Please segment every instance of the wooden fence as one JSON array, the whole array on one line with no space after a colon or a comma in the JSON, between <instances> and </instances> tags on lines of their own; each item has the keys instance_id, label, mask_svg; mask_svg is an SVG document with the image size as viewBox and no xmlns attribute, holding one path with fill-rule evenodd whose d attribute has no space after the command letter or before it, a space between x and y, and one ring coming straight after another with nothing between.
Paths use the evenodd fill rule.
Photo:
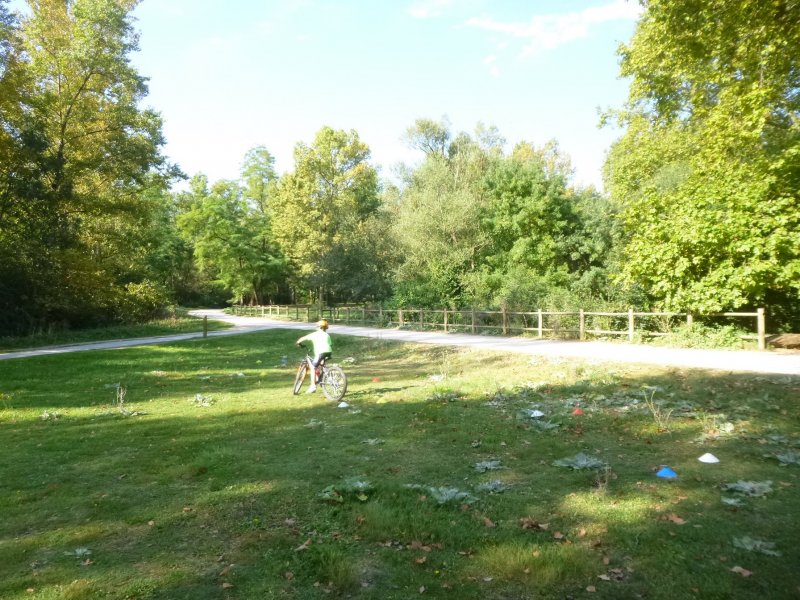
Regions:
<instances>
[{"instance_id":1,"label":"wooden fence","mask_svg":"<svg viewBox=\"0 0 800 600\"><path fill-rule=\"evenodd\" d=\"M650 337L668 335L670 327L678 320L691 325L695 318L725 317L755 319L755 334L741 337L748 339L757 339L760 351L766 349L765 311L762 307L755 312L735 312L695 315L691 313L657 312L637 312L631 309L626 312L556 311L521 311L468 309L462 310L410 308L393 309L377 308L360 305L344 305L321 308L317 305L268 305L264 306L233 306L233 313L239 315L268 317L306 322L313 322L326 317L330 322L352 325L478 334L515 335L534 334L538 337L568 337L583 340L590 336L626 336L632 343L637 335Z\"/></svg>"}]
</instances>

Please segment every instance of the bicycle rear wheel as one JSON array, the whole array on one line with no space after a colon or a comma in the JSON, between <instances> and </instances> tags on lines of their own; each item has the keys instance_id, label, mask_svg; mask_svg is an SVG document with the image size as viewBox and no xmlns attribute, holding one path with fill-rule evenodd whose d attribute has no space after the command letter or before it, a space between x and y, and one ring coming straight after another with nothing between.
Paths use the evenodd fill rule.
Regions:
<instances>
[{"instance_id":1,"label":"bicycle rear wheel","mask_svg":"<svg viewBox=\"0 0 800 600\"><path fill-rule=\"evenodd\" d=\"M308 365L303 361L298 368L293 388L293 394L295 395L299 394L300 390L308 372Z\"/></svg>"},{"instance_id":2,"label":"bicycle rear wheel","mask_svg":"<svg viewBox=\"0 0 800 600\"><path fill-rule=\"evenodd\" d=\"M347 380L344 371L337 365L332 365L324 368L321 384L323 393L328 400L336 402L340 401L345 395L347 388Z\"/></svg>"}]
</instances>

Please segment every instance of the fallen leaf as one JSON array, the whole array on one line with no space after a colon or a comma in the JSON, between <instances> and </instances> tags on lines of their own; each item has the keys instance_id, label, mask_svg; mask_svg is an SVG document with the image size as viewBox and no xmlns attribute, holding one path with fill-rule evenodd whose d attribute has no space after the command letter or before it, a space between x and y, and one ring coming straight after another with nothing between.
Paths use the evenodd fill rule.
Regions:
<instances>
[{"instance_id":1,"label":"fallen leaf","mask_svg":"<svg viewBox=\"0 0 800 600\"><path fill-rule=\"evenodd\" d=\"M230 571L234 566L234 564L230 564L224 568L219 574L219 577L224 577L228 575Z\"/></svg>"},{"instance_id":2,"label":"fallen leaf","mask_svg":"<svg viewBox=\"0 0 800 600\"><path fill-rule=\"evenodd\" d=\"M151 520L146 524L151 527L155 526L155 521Z\"/></svg>"},{"instance_id":3,"label":"fallen leaf","mask_svg":"<svg viewBox=\"0 0 800 600\"><path fill-rule=\"evenodd\" d=\"M600 579L606 581L610 581L611 579L612 578L608 575L606 574L601 574L597 576L599 580Z\"/></svg>"},{"instance_id":4,"label":"fallen leaf","mask_svg":"<svg viewBox=\"0 0 800 600\"><path fill-rule=\"evenodd\" d=\"M309 538L302 544L296 548L295 547L295 552L307 550L312 543L312 540Z\"/></svg>"},{"instance_id":5,"label":"fallen leaf","mask_svg":"<svg viewBox=\"0 0 800 600\"><path fill-rule=\"evenodd\" d=\"M534 550L532 553L533 556L537 558L541 555L541 552L538 550Z\"/></svg>"},{"instance_id":6,"label":"fallen leaf","mask_svg":"<svg viewBox=\"0 0 800 600\"><path fill-rule=\"evenodd\" d=\"M587 586L586 591L592 593L596 592L596 587L594 586Z\"/></svg>"},{"instance_id":7,"label":"fallen leaf","mask_svg":"<svg viewBox=\"0 0 800 600\"><path fill-rule=\"evenodd\" d=\"M425 586L421 586L419 589L419 593L421 594L425 592L426 590Z\"/></svg>"},{"instance_id":8,"label":"fallen leaf","mask_svg":"<svg viewBox=\"0 0 800 600\"><path fill-rule=\"evenodd\" d=\"M415 563L419 565L420 565L424 564L427 560L427 557L423 556L415 559Z\"/></svg>"},{"instance_id":9,"label":"fallen leaf","mask_svg":"<svg viewBox=\"0 0 800 600\"><path fill-rule=\"evenodd\" d=\"M604 565L608 565L610 562L610 558L606 556L604 556L602 560L602 561Z\"/></svg>"},{"instance_id":10,"label":"fallen leaf","mask_svg":"<svg viewBox=\"0 0 800 600\"><path fill-rule=\"evenodd\" d=\"M224 582L223 584L222 582L222 588L225 589L229 589L234 587L233 584L232 584L228 582Z\"/></svg>"},{"instance_id":11,"label":"fallen leaf","mask_svg":"<svg viewBox=\"0 0 800 600\"><path fill-rule=\"evenodd\" d=\"M183 512L186 513L190 512L193 510L192 507L187 506L182 508Z\"/></svg>"},{"instance_id":12,"label":"fallen leaf","mask_svg":"<svg viewBox=\"0 0 800 600\"><path fill-rule=\"evenodd\" d=\"M292 580L294 579L294 575L293 572L289 571L284 575L287 580Z\"/></svg>"},{"instance_id":13,"label":"fallen leaf","mask_svg":"<svg viewBox=\"0 0 800 600\"><path fill-rule=\"evenodd\" d=\"M674 513L661 516L661 520L664 520L672 522L678 525L682 525L686 523L685 520Z\"/></svg>"},{"instance_id":14,"label":"fallen leaf","mask_svg":"<svg viewBox=\"0 0 800 600\"><path fill-rule=\"evenodd\" d=\"M484 525L488 528L492 528L496 526L494 522L489 519L488 517L484 517L483 520Z\"/></svg>"},{"instance_id":15,"label":"fallen leaf","mask_svg":"<svg viewBox=\"0 0 800 600\"><path fill-rule=\"evenodd\" d=\"M564 538L564 534L558 531L554 533L553 536L556 539L562 539Z\"/></svg>"},{"instance_id":16,"label":"fallen leaf","mask_svg":"<svg viewBox=\"0 0 800 600\"><path fill-rule=\"evenodd\" d=\"M583 528L581 528L578 532L578 534L577 534L579 538L585 537L587 535L587 531Z\"/></svg>"},{"instance_id":17,"label":"fallen leaf","mask_svg":"<svg viewBox=\"0 0 800 600\"><path fill-rule=\"evenodd\" d=\"M485 582L491 582L493 579L493 577L484 577L483 580Z\"/></svg>"},{"instance_id":18,"label":"fallen leaf","mask_svg":"<svg viewBox=\"0 0 800 600\"><path fill-rule=\"evenodd\" d=\"M519 519L520 526L524 529L531 529L548 530L549 524L545 523L541 523L534 519L530 517L524 517Z\"/></svg>"},{"instance_id":19,"label":"fallen leaf","mask_svg":"<svg viewBox=\"0 0 800 600\"><path fill-rule=\"evenodd\" d=\"M750 577L753 573L750 571L739 566L736 566L731 569L732 572L739 574L743 577Z\"/></svg>"},{"instance_id":20,"label":"fallen leaf","mask_svg":"<svg viewBox=\"0 0 800 600\"><path fill-rule=\"evenodd\" d=\"M420 549L426 552L432 552L432 546L424 544L418 540L414 540L408 547L413 550L418 550Z\"/></svg>"},{"instance_id":21,"label":"fallen leaf","mask_svg":"<svg viewBox=\"0 0 800 600\"><path fill-rule=\"evenodd\" d=\"M356 517L356 521L357 525L361 525L366 522L366 517L363 516L363 515L359 515Z\"/></svg>"}]
</instances>

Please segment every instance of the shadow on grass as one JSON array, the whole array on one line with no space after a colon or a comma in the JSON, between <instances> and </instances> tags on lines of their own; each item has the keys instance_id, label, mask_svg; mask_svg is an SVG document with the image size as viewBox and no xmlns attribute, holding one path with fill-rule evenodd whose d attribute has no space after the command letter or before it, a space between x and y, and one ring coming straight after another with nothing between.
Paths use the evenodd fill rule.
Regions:
<instances>
[{"instance_id":1,"label":"shadow on grass","mask_svg":"<svg viewBox=\"0 0 800 600\"><path fill-rule=\"evenodd\" d=\"M325 597L333 593L362 598L407 598L423 589L428 596L470 598L579 597L595 586L594 598L713 598L792 598L800 581L792 566L799 564L797 468L763 456L797 442L796 380L671 370L657 372L563 362L532 367L521 360L481 355L478 363L453 352L453 373L488 371L517 386L498 389L491 378L475 382L464 376L433 384L425 378L438 370L443 356L433 348L410 354L402 345L362 349L357 341L340 340L341 356L356 355L356 364L347 365L355 410L338 409L316 397L290 397L292 369L278 366L291 332L109 352L45 358L1 365L3 391L15 395L10 408L0 411L0 442L14 458L0 466L2 522L0 529L0 594L4 597L122 598ZM764 497L743 497L739 508L721 503L721 485L739 480L773 481L773 491ZM640 406L645 384L672 408L668 431L660 431L652 414ZM552 464L579 451L608 463L608 470L572 471ZM120 381L129 387L130 408L147 414L125 417L109 405L113 390L104 386ZM744 536L774 541L781 557L738 550L731 540ZM443 488L466 492L479 500L436 503L434 492ZM536 406L559 427L542 432L523 411ZM344 489L350 477L371 484L364 501ZM653 473L664 464L678 472L676 481L660 481ZM722 459L716 466L697 462L697 457L708 450ZM448 386L462 390L459 396L433 396L432 390ZM510 486L504 493L478 490L495 480ZM41 420L38 409L63 409L63 417ZM502 468L480 474L474 465L496 460ZM342 502L324 499L327 486L339 487ZM192 402L197 392L214 400L207 407ZM747 578L729 570L737 565L757 574ZM526 380L560 375L546 383L526 384ZM419 374L409 364L433 365ZM361 357L379 351L376 360Z\"/></svg>"}]
</instances>

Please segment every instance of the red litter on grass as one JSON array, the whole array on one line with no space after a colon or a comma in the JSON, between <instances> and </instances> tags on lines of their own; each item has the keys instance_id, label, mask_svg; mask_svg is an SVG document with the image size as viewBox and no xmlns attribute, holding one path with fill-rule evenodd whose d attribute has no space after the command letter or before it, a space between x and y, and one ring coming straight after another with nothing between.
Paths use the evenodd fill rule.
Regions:
<instances>
[{"instance_id":1,"label":"red litter on grass","mask_svg":"<svg viewBox=\"0 0 800 600\"><path fill-rule=\"evenodd\" d=\"M580 416L584 414L584 412L580 407L576 407L573 411L572 414L574 416Z\"/></svg>"},{"instance_id":2,"label":"red litter on grass","mask_svg":"<svg viewBox=\"0 0 800 600\"><path fill-rule=\"evenodd\" d=\"M373 377L372 380L373 383L377 383L381 381L379 377Z\"/></svg>"}]
</instances>

